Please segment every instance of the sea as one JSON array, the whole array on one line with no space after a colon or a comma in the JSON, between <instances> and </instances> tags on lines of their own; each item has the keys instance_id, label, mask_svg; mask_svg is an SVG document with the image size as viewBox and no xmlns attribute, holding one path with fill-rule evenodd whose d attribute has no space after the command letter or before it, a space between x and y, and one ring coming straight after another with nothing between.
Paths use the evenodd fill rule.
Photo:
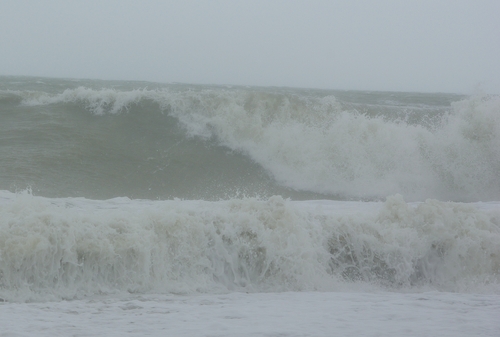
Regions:
<instances>
[{"instance_id":1,"label":"sea","mask_svg":"<svg viewBox=\"0 0 500 337\"><path fill-rule=\"evenodd\" d=\"M500 336L500 95L331 90L298 88L209 85L0 76L0 336Z\"/></svg>"}]
</instances>

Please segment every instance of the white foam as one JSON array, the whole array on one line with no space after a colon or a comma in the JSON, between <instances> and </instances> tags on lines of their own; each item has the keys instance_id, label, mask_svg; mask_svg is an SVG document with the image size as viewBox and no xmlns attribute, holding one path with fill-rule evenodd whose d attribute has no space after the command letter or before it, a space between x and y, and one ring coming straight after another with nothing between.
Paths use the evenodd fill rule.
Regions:
<instances>
[{"instance_id":1,"label":"white foam","mask_svg":"<svg viewBox=\"0 0 500 337\"><path fill-rule=\"evenodd\" d=\"M499 292L500 211L499 202L486 205L447 203L431 200L416 204L406 204L400 196L391 197L384 203L371 203L323 201L293 202L275 196L267 200L239 199L216 202L194 201L137 201L120 198L104 201L95 201L75 198L51 199L2 191L0 209L0 297L10 301L42 300L80 297L102 293L128 292L139 293L180 293L242 291L258 292L271 291L339 290L347 284L356 284L393 289L433 289L466 292L470 291Z\"/></svg>"},{"instance_id":2,"label":"white foam","mask_svg":"<svg viewBox=\"0 0 500 337\"><path fill-rule=\"evenodd\" d=\"M186 125L190 133L202 137L216 136L223 145L247 154L264 167L282 184L298 189L357 198L385 196L396 193L401 193L411 200L417 201L430 197L447 200L467 201L478 200L499 200L500 182L497 175L500 170L500 97L475 97L453 104L451 111L430 128L401 121L392 121L383 116L371 117L355 111L344 111L334 97L329 96L319 99L260 94L242 94L233 97L228 94L212 100L213 93L196 93L191 100L184 98L182 108L175 106L175 115Z\"/></svg>"}]
</instances>

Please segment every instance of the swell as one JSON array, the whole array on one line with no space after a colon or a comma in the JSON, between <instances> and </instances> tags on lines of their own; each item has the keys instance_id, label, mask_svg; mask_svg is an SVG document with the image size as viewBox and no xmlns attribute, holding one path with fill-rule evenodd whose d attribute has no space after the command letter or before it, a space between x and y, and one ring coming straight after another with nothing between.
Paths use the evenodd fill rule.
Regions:
<instances>
[{"instance_id":1,"label":"swell","mask_svg":"<svg viewBox=\"0 0 500 337\"><path fill-rule=\"evenodd\" d=\"M496 96L475 96L455 102L448 106L436 101L439 95L428 95L429 105L423 104L425 97L418 96L414 105L408 105L406 95L398 102L364 102L361 93L358 98L362 102L342 101L330 94L318 91L250 88L190 87L172 87L153 90L137 89L124 91L107 88L98 90L80 87L55 94L37 93L22 98L24 107L51 107L60 104L71 104L100 118L102 122L111 116L120 116L115 122L127 115L132 114L148 120L148 114L159 116L163 114L174 119L187 142L198 141L202 144L230 149L232 154L250 159L245 163L257 169L260 177L266 176L289 191L298 190L341 199L379 199L394 193L401 193L409 200L423 200L428 197L459 201L500 200L500 98ZM145 104L154 105L158 109L143 108ZM144 130L155 125L144 124Z\"/></svg>"}]
</instances>

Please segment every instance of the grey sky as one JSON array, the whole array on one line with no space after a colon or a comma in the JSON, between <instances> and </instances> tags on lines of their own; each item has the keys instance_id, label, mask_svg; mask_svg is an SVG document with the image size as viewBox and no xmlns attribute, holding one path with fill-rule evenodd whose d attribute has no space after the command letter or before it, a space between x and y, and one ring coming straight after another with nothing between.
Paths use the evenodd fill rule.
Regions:
<instances>
[{"instance_id":1,"label":"grey sky","mask_svg":"<svg viewBox=\"0 0 500 337\"><path fill-rule=\"evenodd\" d=\"M500 93L500 0L338 1L276 1L236 1L158 1L92 0L14 1L0 0L0 75L27 75L60 77L143 80L169 82L287 86L341 89L456 92L470 93L479 86L487 92Z\"/></svg>"}]
</instances>

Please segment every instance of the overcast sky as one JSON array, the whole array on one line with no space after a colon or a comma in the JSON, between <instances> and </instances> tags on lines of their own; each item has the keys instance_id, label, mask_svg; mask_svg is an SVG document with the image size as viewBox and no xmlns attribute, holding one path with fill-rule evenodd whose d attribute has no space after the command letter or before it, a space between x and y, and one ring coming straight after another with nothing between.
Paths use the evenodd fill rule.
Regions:
<instances>
[{"instance_id":1,"label":"overcast sky","mask_svg":"<svg viewBox=\"0 0 500 337\"><path fill-rule=\"evenodd\" d=\"M287 1L269 0L228 1L150 0L136 1L114 0L58 0L48 1L0 0L0 75L25 75L78 78L119 79L192 83L306 87L340 89L379 90L470 93L480 87L487 92L500 93L500 0L459 0L343 1L327 0Z\"/></svg>"}]
</instances>

